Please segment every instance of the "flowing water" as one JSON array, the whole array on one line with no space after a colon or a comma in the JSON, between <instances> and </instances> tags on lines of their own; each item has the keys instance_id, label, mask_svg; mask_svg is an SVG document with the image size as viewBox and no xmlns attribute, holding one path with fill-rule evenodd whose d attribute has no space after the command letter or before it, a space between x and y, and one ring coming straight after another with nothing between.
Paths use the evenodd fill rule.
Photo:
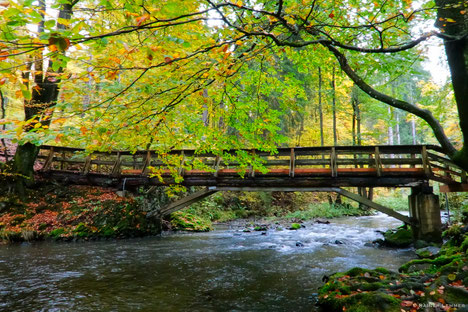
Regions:
<instances>
[{"instance_id":1,"label":"flowing water","mask_svg":"<svg viewBox=\"0 0 468 312\"><path fill-rule=\"evenodd\" d=\"M279 231L269 230L263 236L261 232L244 233L238 226L223 226L209 233L182 233L139 239L68 243L41 243L0 246L0 311L316 311L315 303L317 288L323 284L322 277L334 272L346 270L356 266L370 268L382 266L394 270L414 256L410 249L402 250L381 249L364 245L382 236L375 230L383 230L400 225L399 221L380 214L368 217L333 219L331 224L305 223L306 227L296 231L288 230Z\"/></svg>"}]
</instances>

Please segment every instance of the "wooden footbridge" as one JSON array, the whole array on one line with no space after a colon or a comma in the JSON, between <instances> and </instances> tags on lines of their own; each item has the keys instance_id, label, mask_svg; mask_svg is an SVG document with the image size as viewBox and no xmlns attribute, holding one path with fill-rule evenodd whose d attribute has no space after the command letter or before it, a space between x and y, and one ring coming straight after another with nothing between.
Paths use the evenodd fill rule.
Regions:
<instances>
[{"instance_id":1,"label":"wooden footbridge","mask_svg":"<svg viewBox=\"0 0 468 312\"><path fill-rule=\"evenodd\" d=\"M428 185L430 180L442 183L441 191L468 191L467 174L443 154L441 147L430 145L400 145L398 146L343 146L279 148L276 154L247 149L223 151L218 154L198 152L194 150L174 150L164 154L159 154L154 151L138 151L134 153L123 151L86 153L84 149L50 146L41 146L37 166L41 168L38 172L42 177L75 184L109 186L125 189L146 185L161 186L178 184L186 186L205 186L205 189L169 205L161 211L162 215L178 210L217 191L315 191L336 192L393 216L407 223L415 223L409 218L341 188L344 187L411 187L416 193L432 194L432 189Z\"/></svg>"},{"instance_id":2,"label":"wooden footbridge","mask_svg":"<svg viewBox=\"0 0 468 312\"><path fill-rule=\"evenodd\" d=\"M138 151L134 153L123 151L85 153L84 149L50 146L41 146L36 167L42 168L37 172L42 176L78 184L123 187L124 182L126 187L149 185L163 185L180 184L186 186L204 186L248 188L282 188L286 191L292 188L317 187L411 187L430 180L437 181L448 186L447 190L463 189L467 181L466 173L443 154L440 147L432 145L401 145L397 146L348 146L279 148L275 155L257 150L230 150L219 154L207 153L199 153L193 150L174 150L164 154L158 154L153 151Z\"/></svg>"}]
</instances>

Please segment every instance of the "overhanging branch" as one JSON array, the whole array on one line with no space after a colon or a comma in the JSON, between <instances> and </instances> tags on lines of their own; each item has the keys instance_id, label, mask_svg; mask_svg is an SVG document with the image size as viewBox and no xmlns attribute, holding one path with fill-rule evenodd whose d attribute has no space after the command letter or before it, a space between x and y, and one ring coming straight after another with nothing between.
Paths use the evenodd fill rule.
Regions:
<instances>
[{"instance_id":1,"label":"overhanging branch","mask_svg":"<svg viewBox=\"0 0 468 312\"><path fill-rule=\"evenodd\" d=\"M360 89L373 98L394 107L416 115L428 123L434 133L435 137L449 156L453 156L457 151L445 134L444 130L438 121L429 110L423 109L409 103L392 97L378 91L373 88L368 84L359 76L356 73L349 64L347 59L344 54L340 52L337 48L329 44L324 44L325 47L334 54L339 63L341 68L347 75Z\"/></svg>"}]
</instances>

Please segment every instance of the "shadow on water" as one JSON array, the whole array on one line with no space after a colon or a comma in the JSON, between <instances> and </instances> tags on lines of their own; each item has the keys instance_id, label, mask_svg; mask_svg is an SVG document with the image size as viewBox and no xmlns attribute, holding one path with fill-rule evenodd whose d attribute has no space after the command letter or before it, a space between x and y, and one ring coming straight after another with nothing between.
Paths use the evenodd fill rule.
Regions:
<instances>
[{"instance_id":1,"label":"shadow on water","mask_svg":"<svg viewBox=\"0 0 468 312\"><path fill-rule=\"evenodd\" d=\"M149 311L316 311L314 294L320 285L322 276L357 266L372 268L383 266L394 270L413 257L411 249L402 250L380 249L364 245L380 237L376 230L383 230L400 225L399 221L380 215L368 217L334 219L331 224L306 224L306 228L295 231L269 231L263 236L260 232L244 233L237 228L225 228L206 233L182 233L150 238L74 243L42 243L4 246L0 246L0 310L15 311L71 311L128 311L132 310ZM304 246L295 246L299 241Z\"/></svg>"}]
</instances>

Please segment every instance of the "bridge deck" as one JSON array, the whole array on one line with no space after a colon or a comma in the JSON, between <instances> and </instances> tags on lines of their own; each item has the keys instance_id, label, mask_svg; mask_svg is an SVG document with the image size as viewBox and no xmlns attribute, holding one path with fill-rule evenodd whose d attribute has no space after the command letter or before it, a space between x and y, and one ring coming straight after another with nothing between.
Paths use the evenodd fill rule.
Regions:
<instances>
[{"instance_id":1,"label":"bridge deck","mask_svg":"<svg viewBox=\"0 0 468 312\"><path fill-rule=\"evenodd\" d=\"M128 186L181 184L187 186L252 187L331 187L362 186L407 187L433 180L455 187L467 184L466 173L441 153L440 147L429 145L402 145L398 146L347 146L280 148L275 156L258 150L232 150L215 153L199 153L193 150L175 150L161 155L153 151L138 151L133 154L127 151L101 152L87 154L81 149L65 147L42 146L38 159L39 173L44 177L80 184L118 186L124 183Z\"/></svg>"}]
</instances>

